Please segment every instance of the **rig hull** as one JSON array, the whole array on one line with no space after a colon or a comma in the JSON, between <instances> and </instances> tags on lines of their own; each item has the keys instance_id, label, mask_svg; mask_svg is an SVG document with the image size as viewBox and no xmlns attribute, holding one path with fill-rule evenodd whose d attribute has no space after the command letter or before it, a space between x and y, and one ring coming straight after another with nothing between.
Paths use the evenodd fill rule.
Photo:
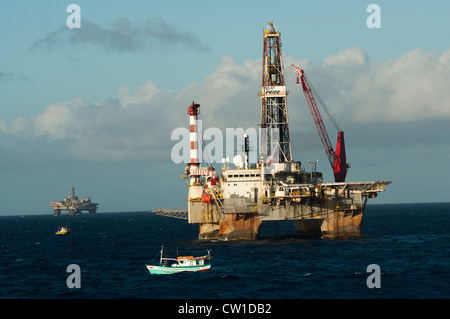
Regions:
<instances>
[{"instance_id":1,"label":"rig hull","mask_svg":"<svg viewBox=\"0 0 450 319\"><path fill-rule=\"evenodd\" d=\"M223 176L220 182L220 186L205 187L201 197L188 198L188 223L200 223L198 239L245 240L258 239L260 226L263 222L288 220L292 221L297 235L312 236L320 236L324 238L355 238L362 237L362 219L367 199L375 197L377 193L384 190L386 185L390 183L386 181L370 182L335 183L277 184L278 178L273 179L271 174L257 181L253 178L254 187L248 187L252 182L251 177L247 177L249 170L229 170L223 172ZM238 189L240 185L249 192L236 192L247 196L238 196L234 193L230 196L229 184ZM206 195L209 202L205 202Z\"/></svg>"},{"instance_id":2,"label":"rig hull","mask_svg":"<svg viewBox=\"0 0 450 319\"><path fill-rule=\"evenodd\" d=\"M362 227L362 223L363 209L348 209L343 211L327 209L323 214L311 213L302 216L292 217L295 211L308 211L309 207L305 205L295 204L288 208L281 208L275 214L277 217L261 215L252 212L244 213L229 213L219 217L220 214L216 214L217 221L199 223L199 239L241 240L251 240L259 238L259 228L264 221L273 221L292 220L297 235L306 236L320 236L325 239L341 238L358 238L363 236ZM273 208L263 203L262 210L269 211Z\"/></svg>"}]
</instances>

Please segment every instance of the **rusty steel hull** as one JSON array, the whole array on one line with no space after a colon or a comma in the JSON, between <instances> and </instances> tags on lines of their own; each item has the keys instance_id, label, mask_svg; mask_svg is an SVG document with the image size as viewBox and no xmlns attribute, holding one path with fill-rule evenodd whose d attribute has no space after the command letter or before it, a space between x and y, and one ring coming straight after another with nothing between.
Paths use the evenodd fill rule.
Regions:
<instances>
[{"instance_id":1,"label":"rusty steel hull","mask_svg":"<svg viewBox=\"0 0 450 319\"><path fill-rule=\"evenodd\" d=\"M203 222L199 223L199 239L239 240L252 240L258 238L259 230L262 221L261 221L256 213L221 214L220 215L212 209L211 205L202 203L200 209L204 212L201 214L203 217ZM194 204L193 207L198 206Z\"/></svg>"},{"instance_id":2,"label":"rusty steel hull","mask_svg":"<svg viewBox=\"0 0 450 319\"><path fill-rule=\"evenodd\" d=\"M253 213L249 213L245 214L226 214L219 224L219 239L226 240L252 240L257 239L259 232L259 228L262 222L257 214Z\"/></svg>"},{"instance_id":3,"label":"rusty steel hull","mask_svg":"<svg viewBox=\"0 0 450 319\"><path fill-rule=\"evenodd\" d=\"M190 187L188 201L188 222L200 224L199 239L250 240L258 238L261 223L276 221L292 221L298 235L319 235L323 238L355 238L362 237L362 217L368 199L376 197L378 192L384 191L386 185L392 182L385 181L338 183L298 184L282 182L280 187L273 186L278 180L273 178L268 181L261 167L261 180L255 180L251 170L228 170L229 177L222 182L222 188L215 186L205 187L194 185ZM244 175L241 181L236 175Z\"/></svg>"},{"instance_id":4,"label":"rusty steel hull","mask_svg":"<svg viewBox=\"0 0 450 319\"><path fill-rule=\"evenodd\" d=\"M362 227L362 218L363 214L362 210L355 210L353 211L338 211L333 214L328 218L324 220L321 226L322 237L330 239L337 238L359 238L363 236Z\"/></svg>"},{"instance_id":5,"label":"rusty steel hull","mask_svg":"<svg viewBox=\"0 0 450 319\"><path fill-rule=\"evenodd\" d=\"M219 237L219 223L214 223L208 222L210 223L199 223L199 234L198 238L201 239L218 239Z\"/></svg>"},{"instance_id":6,"label":"rusty steel hull","mask_svg":"<svg viewBox=\"0 0 450 319\"><path fill-rule=\"evenodd\" d=\"M259 205L259 209L250 209L246 212L242 209L237 213L224 213L217 209L214 209L214 205L197 202L189 206L190 208L191 223L197 221L195 215L200 216L201 220L199 223L199 239L240 240L253 240L258 238L261 224L265 221L292 220L297 235L308 236L320 236L325 239L343 238L358 238L363 236L362 225L363 207L359 206L353 209L342 209L338 208L331 202L327 203L321 202L301 204L297 203L286 206L274 206L267 204ZM194 214L197 210L198 214Z\"/></svg>"},{"instance_id":7,"label":"rusty steel hull","mask_svg":"<svg viewBox=\"0 0 450 319\"><path fill-rule=\"evenodd\" d=\"M351 211L336 211L332 213L326 219L317 219L295 220L294 224L297 234L308 236L320 236L324 239L338 239L359 238L363 237L362 224L362 218L363 214L362 210L355 210Z\"/></svg>"}]
</instances>

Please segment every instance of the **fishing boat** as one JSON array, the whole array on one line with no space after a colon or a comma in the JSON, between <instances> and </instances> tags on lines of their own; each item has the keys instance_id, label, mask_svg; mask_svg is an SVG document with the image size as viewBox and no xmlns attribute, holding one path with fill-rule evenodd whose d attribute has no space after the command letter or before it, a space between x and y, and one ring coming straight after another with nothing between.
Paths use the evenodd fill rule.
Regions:
<instances>
[{"instance_id":1,"label":"fishing boat","mask_svg":"<svg viewBox=\"0 0 450 319\"><path fill-rule=\"evenodd\" d=\"M58 231L56 232L54 233L58 235L66 234L71 232L71 231L67 226L65 227L60 227Z\"/></svg>"},{"instance_id":2,"label":"fishing boat","mask_svg":"<svg viewBox=\"0 0 450 319\"><path fill-rule=\"evenodd\" d=\"M162 246L160 253L160 261L159 265L154 265L146 264L147 268L151 274L171 274L189 271L189 272L206 271L211 268L211 261L212 257L209 250L207 250L207 255L202 256L198 257L190 256L177 256L177 258L171 258L163 257L163 252L164 246Z\"/></svg>"}]
</instances>

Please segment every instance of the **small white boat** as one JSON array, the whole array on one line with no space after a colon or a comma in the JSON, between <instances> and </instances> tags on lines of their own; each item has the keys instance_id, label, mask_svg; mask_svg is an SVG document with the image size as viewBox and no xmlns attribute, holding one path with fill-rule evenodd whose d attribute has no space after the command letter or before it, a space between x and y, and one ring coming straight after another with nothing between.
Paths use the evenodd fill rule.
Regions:
<instances>
[{"instance_id":1,"label":"small white boat","mask_svg":"<svg viewBox=\"0 0 450 319\"><path fill-rule=\"evenodd\" d=\"M206 271L211 268L211 261L212 257L209 249L206 255L198 257L190 256L180 256L176 258L169 258L163 257L163 250L164 246L163 245L160 254L160 261L159 265L154 265L146 264L147 268L151 274L172 274L182 272L191 271L189 272Z\"/></svg>"}]
</instances>

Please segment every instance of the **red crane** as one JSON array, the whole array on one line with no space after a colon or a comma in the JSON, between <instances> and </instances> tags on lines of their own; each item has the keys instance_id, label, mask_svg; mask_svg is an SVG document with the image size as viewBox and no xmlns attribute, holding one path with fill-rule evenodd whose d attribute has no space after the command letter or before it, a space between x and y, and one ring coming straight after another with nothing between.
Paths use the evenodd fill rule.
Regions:
<instances>
[{"instance_id":1,"label":"red crane","mask_svg":"<svg viewBox=\"0 0 450 319\"><path fill-rule=\"evenodd\" d=\"M317 105L315 97L306 77L303 70L298 68L291 64L291 66L298 75L297 80L297 84L299 84L299 78L300 78L304 94L321 140L324 147L335 177L335 182L345 182L345 179L349 166L346 162L346 158L344 138L344 132L339 127L337 123L328 111L324 103L316 93L319 101L338 130L338 135L336 147L336 151L335 152L332 146L329 137Z\"/></svg>"}]
</instances>

